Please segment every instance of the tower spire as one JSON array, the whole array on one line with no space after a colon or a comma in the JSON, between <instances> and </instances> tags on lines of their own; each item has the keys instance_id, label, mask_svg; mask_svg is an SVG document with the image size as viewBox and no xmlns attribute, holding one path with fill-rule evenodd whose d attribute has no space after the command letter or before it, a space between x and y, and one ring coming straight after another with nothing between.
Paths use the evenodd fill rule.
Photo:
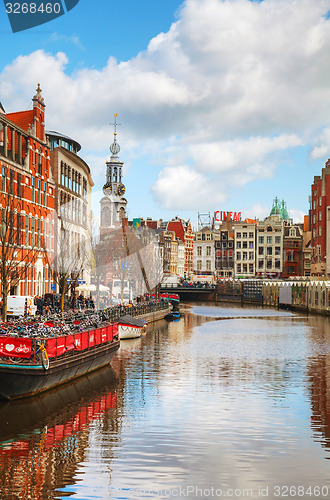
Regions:
<instances>
[{"instance_id":1,"label":"tower spire","mask_svg":"<svg viewBox=\"0 0 330 500\"><path fill-rule=\"evenodd\" d=\"M114 114L114 123L109 124L114 126L114 138L113 142L110 147L110 151L114 157L115 156L120 152L120 146L117 142L117 126L119 126L122 124L118 123L117 122L117 114L118 113Z\"/></svg>"}]
</instances>

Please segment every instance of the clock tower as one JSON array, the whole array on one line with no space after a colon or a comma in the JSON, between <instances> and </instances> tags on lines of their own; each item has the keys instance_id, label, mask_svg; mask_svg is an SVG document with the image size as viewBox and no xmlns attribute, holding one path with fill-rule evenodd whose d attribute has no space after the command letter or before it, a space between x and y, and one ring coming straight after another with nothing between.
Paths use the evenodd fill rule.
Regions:
<instances>
[{"instance_id":1,"label":"clock tower","mask_svg":"<svg viewBox=\"0 0 330 500\"><path fill-rule=\"evenodd\" d=\"M125 187L122 181L123 162L121 162L118 155L120 151L120 147L117 141L117 125L121 125L116 122L117 114L115 114L114 131L114 139L110 147L111 157L106 163L106 181L103 187L103 191L104 197L100 200L101 210L101 221L100 226L101 234L108 229L118 226L121 222L122 218L126 218L126 209L127 201L124 197L125 191Z\"/></svg>"}]
</instances>

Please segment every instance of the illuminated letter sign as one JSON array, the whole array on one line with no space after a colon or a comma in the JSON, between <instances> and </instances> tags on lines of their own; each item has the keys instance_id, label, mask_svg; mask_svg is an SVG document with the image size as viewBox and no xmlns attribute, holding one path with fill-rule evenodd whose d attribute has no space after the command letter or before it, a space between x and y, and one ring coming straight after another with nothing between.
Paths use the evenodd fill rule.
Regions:
<instances>
[{"instance_id":1,"label":"illuminated letter sign","mask_svg":"<svg viewBox=\"0 0 330 500\"><path fill-rule=\"evenodd\" d=\"M222 222L226 220L231 220L239 222L241 221L241 212L237 212L215 211L214 214L214 218L215 222Z\"/></svg>"}]
</instances>

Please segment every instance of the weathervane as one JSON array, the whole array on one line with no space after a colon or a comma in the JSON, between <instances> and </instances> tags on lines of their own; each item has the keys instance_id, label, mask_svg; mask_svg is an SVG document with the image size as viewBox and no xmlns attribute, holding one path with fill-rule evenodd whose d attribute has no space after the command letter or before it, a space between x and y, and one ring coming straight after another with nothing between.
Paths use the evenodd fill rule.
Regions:
<instances>
[{"instance_id":1,"label":"weathervane","mask_svg":"<svg viewBox=\"0 0 330 500\"><path fill-rule=\"evenodd\" d=\"M114 123L111 123L109 124L114 126L114 140L110 147L110 150L113 155L117 155L120 151L120 147L118 143L117 142L117 137L116 139L117 133L117 126L119 126L122 124L118 123L117 122L117 113L113 115L115 119Z\"/></svg>"}]
</instances>

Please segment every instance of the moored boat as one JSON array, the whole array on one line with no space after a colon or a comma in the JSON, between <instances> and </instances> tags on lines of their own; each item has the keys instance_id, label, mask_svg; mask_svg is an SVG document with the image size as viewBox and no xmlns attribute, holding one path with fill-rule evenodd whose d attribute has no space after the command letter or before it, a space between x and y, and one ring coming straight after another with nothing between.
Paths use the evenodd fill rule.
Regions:
<instances>
[{"instance_id":1,"label":"moored boat","mask_svg":"<svg viewBox=\"0 0 330 500\"><path fill-rule=\"evenodd\" d=\"M181 313L179 311L173 310L172 311L165 315L164 319L169 320L173 320L180 319L181 315Z\"/></svg>"},{"instance_id":2,"label":"moored boat","mask_svg":"<svg viewBox=\"0 0 330 500\"><path fill-rule=\"evenodd\" d=\"M0 336L0 399L11 400L35 395L93 371L110 363L120 344L118 337L118 325L104 322L99 326L95 326L87 330L68 333L63 335L53 336L50 328L49 333L39 338L34 338L6 335Z\"/></svg>"},{"instance_id":3,"label":"moored boat","mask_svg":"<svg viewBox=\"0 0 330 500\"><path fill-rule=\"evenodd\" d=\"M179 304L180 300L180 298L178 294L172 293L161 293L160 296L162 300L166 300L174 306L176 306Z\"/></svg>"},{"instance_id":4,"label":"moored boat","mask_svg":"<svg viewBox=\"0 0 330 500\"><path fill-rule=\"evenodd\" d=\"M146 321L142 319L138 319L131 316L128 314L123 316L118 319L118 332L120 340L127 339L138 338L144 333L146 325Z\"/></svg>"}]
</instances>

